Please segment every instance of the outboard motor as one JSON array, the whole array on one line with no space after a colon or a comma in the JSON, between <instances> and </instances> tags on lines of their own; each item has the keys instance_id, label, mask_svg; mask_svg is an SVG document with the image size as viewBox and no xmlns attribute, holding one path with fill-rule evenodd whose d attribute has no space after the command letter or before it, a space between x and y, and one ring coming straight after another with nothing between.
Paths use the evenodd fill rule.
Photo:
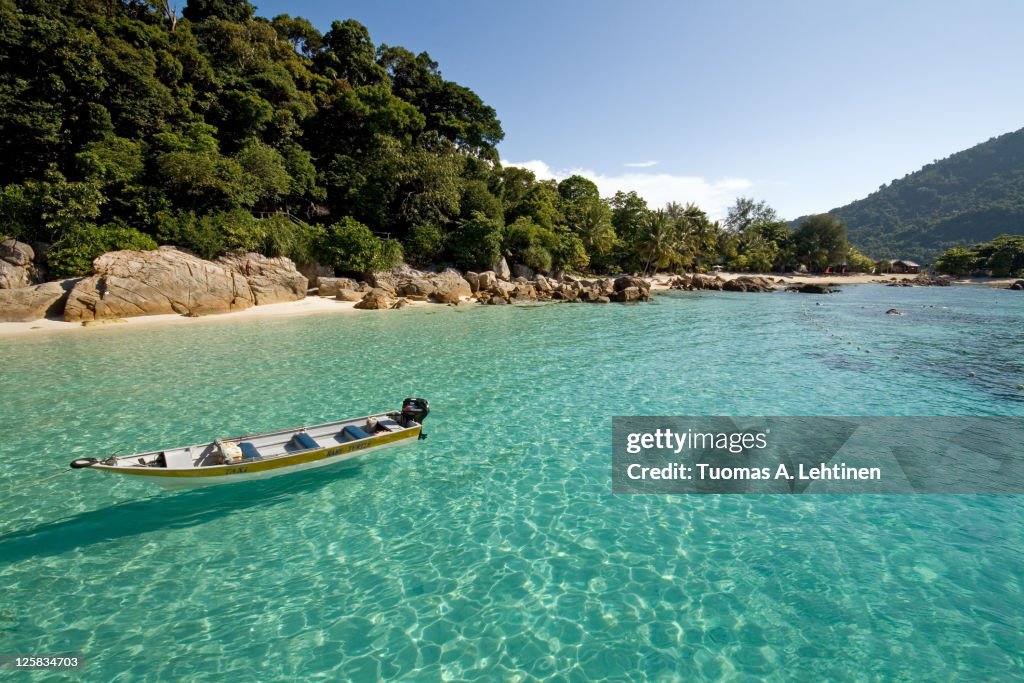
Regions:
<instances>
[{"instance_id":1,"label":"outboard motor","mask_svg":"<svg viewBox=\"0 0 1024 683\"><path fill-rule=\"evenodd\" d=\"M408 427L414 422L422 425L429 413L429 404L427 400L422 398L408 398L403 401L401 414L403 426Z\"/></svg>"}]
</instances>

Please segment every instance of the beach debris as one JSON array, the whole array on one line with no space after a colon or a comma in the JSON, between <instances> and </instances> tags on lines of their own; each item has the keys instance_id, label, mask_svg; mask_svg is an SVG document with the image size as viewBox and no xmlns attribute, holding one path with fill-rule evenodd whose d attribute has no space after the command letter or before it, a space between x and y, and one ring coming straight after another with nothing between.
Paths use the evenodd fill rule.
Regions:
<instances>
[{"instance_id":1,"label":"beach debris","mask_svg":"<svg viewBox=\"0 0 1024 683\"><path fill-rule=\"evenodd\" d=\"M108 324L123 323L128 322L122 318L105 318L101 319L81 321L81 325L84 327L88 327L99 326Z\"/></svg>"}]
</instances>

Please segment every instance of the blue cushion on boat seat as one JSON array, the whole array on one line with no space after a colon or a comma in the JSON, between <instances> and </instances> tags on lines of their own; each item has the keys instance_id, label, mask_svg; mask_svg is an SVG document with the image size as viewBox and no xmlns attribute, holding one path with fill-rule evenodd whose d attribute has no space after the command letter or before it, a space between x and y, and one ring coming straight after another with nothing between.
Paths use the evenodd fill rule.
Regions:
<instances>
[{"instance_id":1,"label":"blue cushion on boat seat","mask_svg":"<svg viewBox=\"0 0 1024 683\"><path fill-rule=\"evenodd\" d=\"M370 437L370 435L360 428L352 425L345 427L341 432L351 440L361 439Z\"/></svg>"},{"instance_id":2,"label":"blue cushion on boat seat","mask_svg":"<svg viewBox=\"0 0 1024 683\"><path fill-rule=\"evenodd\" d=\"M295 442L304 449L314 449L319 447L315 440L306 432L300 432L294 436Z\"/></svg>"},{"instance_id":3,"label":"blue cushion on boat seat","mask_svg":"<svg viewBox=\"0 0 1024 683\"><path fill-rule=\"evenodd\" d=\"M249 442L243 442L238 445L242 453L243 460L258 460L262 458L255 446Z\"/></svg>"}]
</instances>

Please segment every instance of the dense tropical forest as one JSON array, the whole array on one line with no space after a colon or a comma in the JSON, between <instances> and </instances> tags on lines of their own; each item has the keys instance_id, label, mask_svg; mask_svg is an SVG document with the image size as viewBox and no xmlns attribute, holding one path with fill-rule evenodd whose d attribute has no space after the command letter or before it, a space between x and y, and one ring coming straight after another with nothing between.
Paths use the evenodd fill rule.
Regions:
<instances>
[{"instance_id":1,"label":"dense tropical forest","mask_svg":"<svg viewBox=\"0 0 1024 683\"><path fill-rule=\"evenodd\" d=\"M715 264L756 271L851 262L870 268L871 262L848 247L844 226L832 216L813 216L793 230L762 202L740 198L721 224L690 203L652 209L634 192L603 199L594 183L577 175L558 182L538 180L529 170L501 165L496 147L504 135L497 113L469 88L445 79L430 55L373 42L366 27L353 20L337 21L323 34L305 19L284 15L262 19L245 0L190 0L180 14L169 3L127 0L0 0L0 234L39 245L52 277L86 274L97 254L116 249L178 245L206 258L230 251L253 251L332 266L339 272L364 272L389 268L404 260L414 265L488 269L503 256L538 271L647 272L654 269L706 269Z\"/></svg>"},{"instance_id":2,"label":"dense tropical forest","mask_svg":"<svg viewBox=\"0 0 1024 683\"><path fill-rule=\"evenodd\" d=\"M939 272L955 275L974 275L1004 277L1011 276L1024 278L1024 235L1002 235L989 242L977 244L969 248L963 247L954 247L948 250L937 259L935 265Z\"/></svg>"},{"instance_id":3,"label":"dense tropical forest","mask_svg":"<svg viewBox=\"0 0 1024 683\"><path fill-rule=\"evenodd\" d=\"M954 246L983 242L1005 233L1024 234L1024 128L995 138L927 165L918 171L884 185L867 197L829 212L847 224L851 241L877 257L911 258L930 262L939 252Z\"/></svg>"}]
</instances>

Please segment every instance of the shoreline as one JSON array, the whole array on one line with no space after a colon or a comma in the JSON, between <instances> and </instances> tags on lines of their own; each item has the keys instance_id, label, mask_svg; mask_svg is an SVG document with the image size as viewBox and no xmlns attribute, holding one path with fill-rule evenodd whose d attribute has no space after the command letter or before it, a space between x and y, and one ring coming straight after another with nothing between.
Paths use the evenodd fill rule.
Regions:
<instances>
[{"instance_id":1,"label":"shoreline","mask_svg":"<svg viewBox=\"0 0 1024 683\"><path fill-rule=\"evenodd\" d=\"M115 322L87 325L46 318L29 322L0 322L0 339L52 333L65 334L76 331L83 333L93 330L156 328L200 324L216 321L228 322L242 320L272 319L331 313L340 314L352 314L361 312L354 308L356 302L342 301L327 297L309 296L300 300L252 307L244 311L197 317L188 317L176 314L131 317ZM781 287L793 284L815 283L836 285L889 284L893 279L913 281L917 275L794 275L720 272L719 277L729 280L746 275L756 275L770 279ZM954 285L983 286L1004 288L1015 282L1017 278L964 278L952 281ZM668 281L675 275L659 274L650 279L652 292L669 291ZM408 308L428 307L449 304L436 304L420 301L408 301Z\"/></svg>"}]
</instances>

